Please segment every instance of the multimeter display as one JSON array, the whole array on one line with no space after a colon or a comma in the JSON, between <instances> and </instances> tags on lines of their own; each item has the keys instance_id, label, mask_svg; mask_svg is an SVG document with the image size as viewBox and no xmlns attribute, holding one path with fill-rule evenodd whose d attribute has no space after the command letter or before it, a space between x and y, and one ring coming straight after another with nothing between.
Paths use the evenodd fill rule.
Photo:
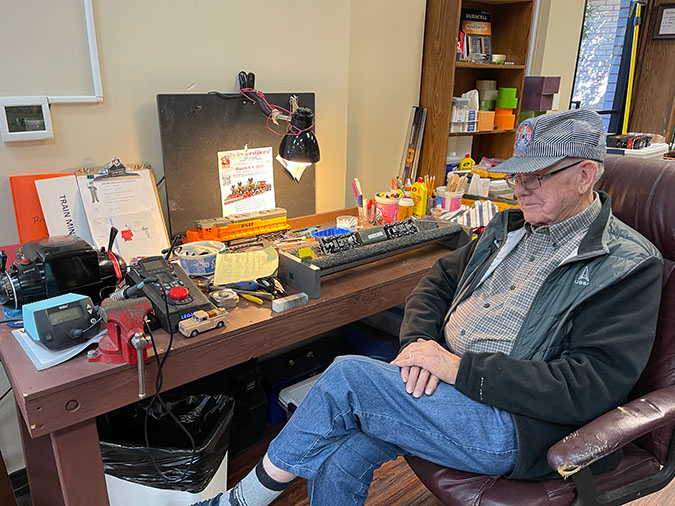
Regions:
<instances>
[{"instance_id":1,"label":"multimeter display","mask_svg":"<svg viewBox=\"0 0 675 506\"><path fill-rule=\"evenodd\" d=\"M61 309L54 311L48 311L48 317L50 322L52 326L57 325L85 317L83 310L80 306L72 306L65 309Z\"/></svg>"},{"instance_id":2,"label":"multimeter display","mask_svg":"<svg viewBox=\"0 0 675 506\"><path fill-rule=\"evenodd\" d=\"M143 267L148 271L153 271L162 269L166 269L167 263L161 259L145 260L143 263Z\"/></svg>"}]
</instances>

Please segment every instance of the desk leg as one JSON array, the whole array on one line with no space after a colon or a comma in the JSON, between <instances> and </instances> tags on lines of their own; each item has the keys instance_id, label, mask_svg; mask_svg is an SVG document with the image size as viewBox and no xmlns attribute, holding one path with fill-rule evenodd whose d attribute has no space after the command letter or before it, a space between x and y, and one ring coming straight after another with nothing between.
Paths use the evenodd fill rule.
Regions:
<instances>
[{"instance_id":1,"label":"desk leg","mask_svg":"<svg viewBox=\"0 0 675 506\"><path fill-rule=\"evenodd\" d=\"M6 506L16 506L15 498L10 479L7 472L3 457L0 451L0 503Z\"/></svg>"},{"instance_id":2,"label":"desk leg","mask_svg":"<svg viewBox=\"0 0 675 506\"><path fill-rule=\"evenodd\" d=\"M74 506L109 505L98 436L95 418L73 426L32 440L22 419L20 423L22 439L33 506Z\"/></svg>"},{"instance_id":3,"label":"desk leg","mask_svg":"<svg viewBox=\"0 0 675 506\"><path fill-rule=\"evenodd\" d=\"M94 505L109 506L108 495L105 480L99 440L95 419L91 419L78 424L50 434L53 451L64 500L66 506L89 506Z\"/></svg>"},{"instance_id":4,"label":"desk leg","mask_svg":"<svg viewBox=\"0 0 675 506\"><path fill-rule=\"evenodd\" d=\"M49 435L43 436L33 439L29 434L18 406L17 411L27 473L33 506L64 506L62 495Z\"/></svg>"}]
</instances>

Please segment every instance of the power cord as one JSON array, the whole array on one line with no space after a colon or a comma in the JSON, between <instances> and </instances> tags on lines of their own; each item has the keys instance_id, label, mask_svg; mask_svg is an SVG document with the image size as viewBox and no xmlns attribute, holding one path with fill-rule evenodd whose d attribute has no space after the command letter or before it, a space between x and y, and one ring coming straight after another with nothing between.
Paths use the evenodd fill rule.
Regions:
<instances>
[{"instance_id":1,"label":"power cord","mask_svg":"<svg viewBox=\"0 0 675 506\"><path fill-rule=\"evenodd\" d=\"M2 396L0 396L0 402L2 402L2 401L12 390L11 386L9 389L2 394Z\"/></svg>"},{"instance_id":2,"label":"power cord","mask_svg":"<svg viewBox=\"0 0 675 506\"><path fill-rule=\"evenodd\" d=\"M169 342L165 353L160 361L159 355L155 340L151 330L147 322L143 322L147 331L151 341L157 366L157 374L155 380L155 393L146 409L144 421L144 433L146 448L155 469L167 482L179 482L186 478L191 469L195 459L196 445L194 439L182 422L177 418L165 403L160 394L163 382L163 367L166 360L172 347L174 334L173 327L170 323L168 302L166 294L162 286L158 283L160 293L164 301L167 321L167 327L169 330ZM171 478L164 473L160 468L150 448L148 429L148 424L149 412L156 400L164 410L186 435L191 445L191 457L186 469L180 477L176 478Z\"/></svg>"},{"instance_id":3,"label":"power cord","mask_svg":"<svg viewBox=\"0 0 675 506\"><path fill-rule=\"evenodd\" d=\"M87 332L96 326L98 326L102 319L102 317L100 316L93 322L92 322L90 326L84 329L72 329L69 333L70 337L74 339L78 339L80 338Z\"/></svg>"}]
</instances>

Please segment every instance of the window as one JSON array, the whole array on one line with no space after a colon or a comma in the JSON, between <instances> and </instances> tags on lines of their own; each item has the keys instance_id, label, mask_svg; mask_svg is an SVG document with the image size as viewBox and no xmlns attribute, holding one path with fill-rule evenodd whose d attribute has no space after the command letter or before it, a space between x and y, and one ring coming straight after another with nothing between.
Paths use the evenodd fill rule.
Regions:
<instances>
[{"instance_id":1,"label":"window","mask_svg":"<svg viewBox=\"0 0 675 506\"><path fill-rule=\"evenodd\" d=\"M587 0L586 4L570 108L575 107L593 109L604 117L606 131L617 132L620 128L625 100L625 94L628 68L630 64L630 52L632 41L632 29L627 32L631 0Z\"/></svg>"}]
</instances>

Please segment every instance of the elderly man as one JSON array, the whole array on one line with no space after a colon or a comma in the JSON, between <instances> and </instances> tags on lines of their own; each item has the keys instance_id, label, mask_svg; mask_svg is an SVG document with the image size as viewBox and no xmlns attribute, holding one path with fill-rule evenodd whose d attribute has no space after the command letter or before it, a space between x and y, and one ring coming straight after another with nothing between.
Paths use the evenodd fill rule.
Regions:
<instances>
[{"instance_id":1,"label":"elderly man","mask_svg":"<svg viewBox=\"0 0 675 506\"><path fill-rule=\"evenodd\" d=\"M602 119L593 111L575 110L529 119L519 126L514 156L496 167L513 187L520 208L499 213L476 241L440 259L409 296L400 335L402 350L391 365L364 357L339 357L322 375L255 469L228 493L199 504L252 506L270 503L296 475L307 478L311 505L363 504L375 467L400 455L412 454L455 469L527 479L548 478L552 473L544 458L548 447L578 427L622 402L636 381L649 356L655 330L661 285L662 262L657 250L648 241L613 216L609 196L592 188L601 173L605 150Z\"/></svg>"}]
</instances>

